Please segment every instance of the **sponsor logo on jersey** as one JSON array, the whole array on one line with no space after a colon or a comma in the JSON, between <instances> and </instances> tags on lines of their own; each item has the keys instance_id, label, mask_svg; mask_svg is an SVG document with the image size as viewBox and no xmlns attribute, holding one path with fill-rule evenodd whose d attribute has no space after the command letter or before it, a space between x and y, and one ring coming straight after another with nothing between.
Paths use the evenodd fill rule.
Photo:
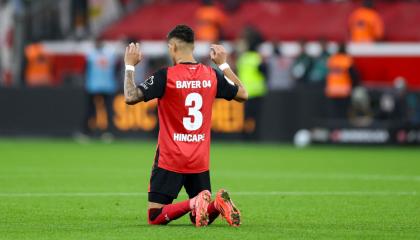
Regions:
<instances>
[{"instance_id":1,"label":"sponsor logo on jersey","mask_svg":"<svg viewBox=\"0 0 420 240\"><path fill-rule=\"evenodd\" d=\"M180 80L176 81L176 88L179 89L184 89L182 88L189 89L206 88L210 88L211 86L211 81L209 80L205 80L201 81L197 80L189 81L178 81Z\"/></svg>"},{"instance_id":2,"label":"sponsor logo on jersey","mask_svg":"<svg viewBox=\"0 0 420 240\"><path fill-rule=\"evenodd\" d=\"M154 82L154 76L152 76L150 77L142 83L140 85L146 90L148 90L149 86L152 86Z\"/></svg>"}]
</instances>

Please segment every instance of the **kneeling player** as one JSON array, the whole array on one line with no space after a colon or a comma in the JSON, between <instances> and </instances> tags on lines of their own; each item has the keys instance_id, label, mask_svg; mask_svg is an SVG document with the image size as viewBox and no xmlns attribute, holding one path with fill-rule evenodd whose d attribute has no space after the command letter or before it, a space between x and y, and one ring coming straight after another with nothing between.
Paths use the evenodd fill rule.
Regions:
<instances>
[{"instance_id":1,"label":"kneeling player","mask_svg":"<svg viewBox=\"0 0 420 240\"><path fill-rule=\"evenodd\" d=\"M197 226L206 226L221 214L231 226L240 226L240 213L231 200L227 191L219 189L213 202L211 198L211 191L209 171L209 157L212 105L216 97L242 102L247 100L248 95L241 82L226 62L227 54L222 45L212 45L210 56L213 62L219 67L220 71L199 63L193 58L194 42L194 32L190 27L183 25L178 25L169 33L167 38L169 51L174 66L161 69L141 84L137 86L134 81L135 66L142 60L139 44L131 43L126 49L125 57L126 71L124 85L124 93L127 104L134 104L141 101L148 101L158 97L159 134L156 154L150 180L148 199L149 203L148 218L150 224L165 224L190 212L191 221ZM177 203L172 203L184 185L190 200Z\"/></svg>"}]
</instances>

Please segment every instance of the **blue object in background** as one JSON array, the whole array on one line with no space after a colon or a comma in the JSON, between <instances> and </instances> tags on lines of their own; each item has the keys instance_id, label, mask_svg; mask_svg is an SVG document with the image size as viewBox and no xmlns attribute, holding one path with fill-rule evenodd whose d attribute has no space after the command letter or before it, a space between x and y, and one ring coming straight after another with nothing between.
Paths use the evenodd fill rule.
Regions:
<instances>
[{"instance_id":1,"label":"blue object in background","mask_svg":"<svg viewBox=\"0 0 420 240\"><path fill-rule=\"evenodd\" d=\"M112 51L109 51L102 47L103 48L96 48L89 53L88 52L87 59L86 86L87 92L91 94L115 94L118 88L116 78L116 71L117 59L115 55Z\"/></svg>"}]
</instances>

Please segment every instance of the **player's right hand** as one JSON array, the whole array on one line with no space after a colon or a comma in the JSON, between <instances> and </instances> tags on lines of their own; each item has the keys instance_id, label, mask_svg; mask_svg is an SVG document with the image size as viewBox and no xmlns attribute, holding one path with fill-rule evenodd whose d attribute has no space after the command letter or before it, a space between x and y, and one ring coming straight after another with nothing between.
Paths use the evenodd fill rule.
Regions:
<instances>
[{"instance_id":1,"label":"player's right hand","mask_svg":"<svg viewBox=\"0 0 420 240\"><path fill-rule=\"evenodd\" d=\"M221 45L212 44L211 46L210 57L213 62L217 65L222 65L220 64L226 63L227 59L227 52L223 46Z\"/></svg>"},{"instance_id":2,"label":"player's right hand","mask_svg":"<svg viewBox=\"0 0 420 240\"><path fill-rule=\"evenodd\" d=\"M130 65L134 66L136 65L142 60L143 56L140 50L140 45L139 43L133 44L135 43L131 43L126 47L124 59L126 65Z\"/></svg>"}]
</instances>

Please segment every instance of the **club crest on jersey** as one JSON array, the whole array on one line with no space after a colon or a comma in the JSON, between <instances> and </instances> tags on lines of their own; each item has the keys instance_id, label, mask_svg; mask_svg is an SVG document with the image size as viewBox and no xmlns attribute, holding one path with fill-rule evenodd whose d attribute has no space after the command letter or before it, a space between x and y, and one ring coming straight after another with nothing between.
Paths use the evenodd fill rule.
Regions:
<instances>
[{"instance_id":1,"label":"club crest on jersey","mask_svg":"<svg viewBox=\"0 0 420 240\"><path fill-rule=\"evenodd\" d=\"M140 85L146 90L150 87L148 86L152 86L154 82L154 76L150 76L149 78L142 83Z\"/></svg>"}]
</instances>

